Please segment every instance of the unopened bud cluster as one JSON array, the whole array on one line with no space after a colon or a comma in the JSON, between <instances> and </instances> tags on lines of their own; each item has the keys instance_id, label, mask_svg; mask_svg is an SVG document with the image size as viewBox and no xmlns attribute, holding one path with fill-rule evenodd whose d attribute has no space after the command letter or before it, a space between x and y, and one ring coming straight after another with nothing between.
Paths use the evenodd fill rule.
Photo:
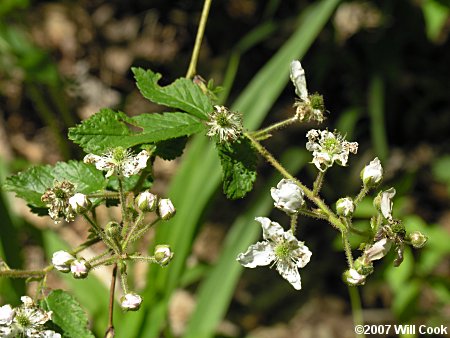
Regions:
<instances>
[{"instance_id":1,"label":"unopened bud cluster","mask_svg":"<svg viewBox=\"0 0 450 338\"><path fill-rule=\"evenodd\" d=\"M55 269L61 272L66 273L71 272L74 278L79 279L86 278L89 272L91 267L89 263L83 258L77 258L69 253L65 251L61 250L54 253L52 259L52 263Z\"/></svg>"}]
</instances>

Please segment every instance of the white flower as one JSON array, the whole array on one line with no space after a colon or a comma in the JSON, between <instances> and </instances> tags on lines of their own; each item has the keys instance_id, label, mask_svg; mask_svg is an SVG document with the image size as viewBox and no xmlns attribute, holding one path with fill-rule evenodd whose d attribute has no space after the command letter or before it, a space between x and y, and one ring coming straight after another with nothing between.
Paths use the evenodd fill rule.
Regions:
<instances>
[{"instance_id":1,"label":"white flower","mask_svg":"<svg viewBox=\"0 0 450 338\"><path fill-rule=\"evenodd\" d=\"M0 332L3 337L32 337L30 338L47 337L60 338L61 336L50 330L44 330L44 324L51 319L52 311L46 311L38 307L29 296L23 296L21 299L23 303L20 307L14 309L15 314L10 324L6 327L0 327ZM53 336L48 334L53 333Z\"/></svg>"},{"instance_id":2,"label":"white flower","mask_svg":"<svg viewBox=\"0 0 450 338\"><path fill-rule=\"evenodd\" d=\"M366 277L358 272L357 270L352 268L352 269L347 270L344 274L344 277L346 280L350 285L360 285L365 283L365 281Z\"/></svg>"},{"instance_id":3,"label":"white flower","mask_svg":"<svg viewBox=\"0 0 450 338\"><path fill-rule=\"evenodd\" d=\"M323 97L317 94L309 95L307 90L305 72L301 65L300 61L295 60L291 62L290 69L290 78L294 85L296 94L300 99L302 101L297 101L294 106L298 109L296 111L300 121L307 120L307 121L314 120L321 122L325 119L323 115L324 110Z\"/></svg>"},{"instance_id":4,"label":"white flower","mask_svg":"<svg viewBox=\"0 0 450 338\"><path fill-rule=\"evenodd\" d=\"M158 203L158 197L147 190L139 194L136 199L136 203L139 209L143 211L155 211Z\"/></svg>"},{"instance_id":5,"label":"white flower","mask_svg":"<svg viewBox=\"0 0 450 338\"><path fill-rule=\"evenodd\" d=\"M142 302L142 297L135 293L128 293L122 297L121 300L121 307L125 310L135 311L138 310Z\"/></svg>"},{"instance_id":6,"label":"white flower","mask_svg":"<svg viewBox=\"0 0 450 338\"><path fill-rule=\"evenodd\" d=\"M373 187L379 184L381 181L383 177L383 169L381 165L380 161L377 157L368 164L361 172L361 178L363 182L366 187Z\"/></svg>"},{"instance_id":7,"label":"white flower","mask_svg":"<svg viewBox=\"0 0 450 338\"><path fill-rule=\"evenodd\" d=\"M171 218L175 215L176 211L176 210L170 199L160 199L158 205L158 213L160 217L164 220L167 220Z\"/></svg>"},{"instance_id":8,"label":"white flower","mask_svg":"<svg viewBox=\"0 0 450 338\"><path fill-rule=\"evenodd\" d=\"M74 211L80 214L84 213L85 212L89 209L92 204L88 198L87 197L87 196L81 193L76 193L76 194L69 198L69 204Z\"/></svg>"},{"instance_id":9,"label":"white flower","mask_svg":"<svg viewBox=\"0 0 450 338\"><path fill-rule=\"evenodd\" d=\"M156 262L162 266L166 266L171 260L172 259L174 254L171 250L169 245L157 245L155 248L154 255Z\"/></svg>"},{"instance_id":10,"label":"white flower","mask_svg":"<svg viewBox=\"0 0 450 338\"><path fill-rule=\"evenodd\" d=\"M85 261L85 259L81 258L75 260L71 262L70 269L74 278L81 279L87 277L90 267L89 263Z\"/></svg>"},{"instance_id":11,"label":"white flower","mask_svg":"<svg viewBox=\"0 0 450 338\"><path fill-rule=\"evenodd\" d=\"M345 141L341 135L337 133L332 133L327 130L317 130L313 129L307 132L308 141L306 145L306 149L313 152L313 161L312 161L319 170L323 172L328 168L332 166L334 162L342 166L346 166L350 152L356 155L358 147L358 143Z\"/></svg>"},{"instance_id":12,"label":"white flower","mask_svg":"<svg viewBox=\"0 0 450 338\"><path fill-rule=\"evenodd\" d=\"M393 217L392 216L393 201L392 200L396 193L395 187L394 189L393 187L389 189L380 193L380 209L382 214L387 220L392 221Z\"/></svg>"},{"instance_id":13,"label":"white flower","mask_svg":"<svg viewBox=\"0 0 450 338\"><path fill-rule=\"evenodd\" d=\"M367 249L364 252L364 254L365 260L369 261L373 261L378 260L384 257L389 251L392 245L392 241L387 238L382 238L384 239L379 240L372 245Z\"/></svg>"},{"instance_id":14,"label":"white flower","mask_svg":"<svg viewBox=\"0 0 450 338\"><path fill-rule=\"evenodd\" d=\"M304 203L304 193L300 187L291 180L287 179L283 179L277 184L277 188L271 188L271 195L274 201L274 206L284 211L289 214L293 214L298 212L298 211Z\"/></svg>"},{"instance_id":15,"label":"white flower","mask_svg":"<svg viewBox=\"0 0 450 338\"><path fill-rule=\"evenodd\" d=\"M42 332L40 338L61 338L61 336L60 334L50 330L46 330Z\"/></svg>"},{"instance_id":16,"label":"white flower","mask_svg":"<svg viewBox=\"0 0 450 338\"><path fill-rule=\"evenodd\" d=\"M355 207L354 203L352 199L348 197L344 198L340 198L336 203L336 206L337 214L342 216L347 217L353 214Z\"/></svg>"},{"instance_id":17,"label":"white flower","mask_svg":"<svg viewBox=\"0 0 450 338\"><path fill-rule=\"evenodd\" d=\"M12 322L13 319L15 315L15 310L8 304L7 304L0 307L0 325L5 325L9 326Z\"/></svg>"},{"instance_id":18,"label":"white flower","mask_svg":"<svg viewBox=\"0 0 450 338\"><path fill-rule=\"evenodd\" d=\"M285 231L277 222L272 222L269 218L263 217L259 217L255 219L261 224L263 231L263 235L264 241L251 245L246 252L238 255L237 260L243 267L254 268L257 266L266 266L273 262L281 276L291 283L295 289L301 290L301 280L298 268L302 268L310 261L311 253L307 246L302 242L298 241L293 234L291 230Z\"/></svg>"},{"instance_id":19,"label":"white flower","mask_svg":"<svg viewBox=\"0 0 450 338\"><path fill-rule=\"evenodd\" d=\"M52 259L52 263L56 269L62 272L69 272L70 270L70 265L73 260L76 258L66 251L61 250L54 253L53 254Z\"/></svg>"},{"instance_id":20,"label":"white flower","mask_svg":"<svg viewBox=\"0 0 450 338\"><path fill-rule=\"evenodd\" d=\"M122 175L128 177L137 174L146 167L147 160L150 156L146 150L142 150L137 156L133 156L129 150L121 147L118 147L106 152L102 157L94 154L87 154L84 158L84 163L93 163L98 170L107 171L105 176L108 177L114 174Z\"/></svg>"},{"instance_id":21,"label":"white flower","mask_svg":"<svg viewBox=\"0 0 450 338\"><path fill-rule=\"evenodd\" d=\"M242 133L243 127L243 122L242 115L237 112L233 112L229 111L226 107L215 105L214 108L214 112L209 115L209 121L206 123L209 129L206 136L215 137L219 143L230 142L236 141Z\"/></svg>"}]
</instances>

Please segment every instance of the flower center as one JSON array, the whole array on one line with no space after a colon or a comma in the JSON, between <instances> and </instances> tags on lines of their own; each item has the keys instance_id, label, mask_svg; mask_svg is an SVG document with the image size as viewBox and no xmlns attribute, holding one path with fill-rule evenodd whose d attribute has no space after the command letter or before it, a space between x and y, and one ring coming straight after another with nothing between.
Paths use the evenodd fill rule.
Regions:
<instances>
[{"instance_id":1,"label":"flower center","mask_svg":"<svg viewBox=\"0 0 450 338\"><path fill-rule=\"evenodd\" d=\"M216 122L219 126L223 128L231 126L230 125L229 120L226 114L227 113L219 113L221 114L217 114L216 118Z\"/></svg>"},{"instance_id":2,"label":"flower center","mask_svg":"<svg viewBox=\"0 0 450 338\"><path fill-rule=\"evenodd\" d=\"M284 261L290 258L291 254L291 249L288 242L280 242L275 246L274 251L275 255L278 260Z\"/></svg>"},{"instance_id":3,"label":"flower center","mask_svg":"<svg viewBox=\"0 0 450 338\"><path fill-rule=\"evenodd\" d=\"M310 98L311 106L314 109L324 110L324 103L323 96L319 94L315 93L315 94L310 95L309 100Z\"/></svg>"},{"instance_id":4,"label":"flower center","mask_svg":"<svg viewBox=\"0 0 450 338\"><path fill-rule=\"evenodd\" d=\"M331 153L337 152L337 151L339 147L339 142L336 138L332 137L328 138L327 138L324 140L322 145L326 152Z\"/></svg>"},{"instance_id":5,"label":"flower center","mask_svg":"<svg viewBox=\"0 0 450 338\"><path fill-rule=\"evenodd\" d=\"M112 155L113 160L115 163L119 163L123 162L127 155L127 150L122 147L118 147L114 149Z\"/></svg>"},{"instance_id":6,"label":"flower center","mask_svg":"<svg viewBox=\"0 0 450 338\"><path fill-rule=\"evenodd\" d=\"M15 318L15 320L19 325L22 328L26 328L30 326L32 324L30 320L26 315L22 314L17 314Z\"/></svg>"}]
</instances>

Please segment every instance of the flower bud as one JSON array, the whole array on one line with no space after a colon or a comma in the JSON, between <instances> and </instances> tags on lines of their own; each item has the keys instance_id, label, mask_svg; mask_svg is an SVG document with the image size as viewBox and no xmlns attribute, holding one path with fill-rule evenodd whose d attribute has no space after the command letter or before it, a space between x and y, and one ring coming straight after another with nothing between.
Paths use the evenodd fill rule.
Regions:
<instances>
[{"instance_id":1,"label":"flower bud","mask_svg":"<svg viewBox=\"0 0 450 338\"><path fill-rule=\"evenodd\" d=\"M136 197L136 203L139 209L143 211L149 211L151 212L156 210L158 202L158 197L150 192L149 191L145 191L141 193Z\"/></svg>"},{"instance_id":2,"label":"flower bud","mask_svg":"<svg viewBox=\"0 0 450 338\"><path fill-rule=\"evenodd\" d=\"M154 255L156 262L162 266L164 266L168 265L171 260L172 259L174 254L171 250L169 245L157 245L155 248Z\"/></svg>"},{"instance_id":3,"label":"flower bud","mask_svg":"<svg viewBox=\"0 0 450 338\"><path fill-rule=\"evenodd\" d=\"M5 305L0 307L0 325L2 325L9 326L12 322L14 318L15 314L15 310L8 304Z\"/></svg>"},{"instance_id":4,"label":"flower bud","mask_svg":"<svg viewBox=\"0 0 450 338\"><path fill-rule=\"evenodd\" d=\"M105 233L108 237L108 238L120 240L121 238L121 227L117 222L111 221L107 223L105 227Z\"/></svg>"},{"instance_id":5,"label":"flower bud","mask_svg":"<svg viewBox=\"0 0 450 338\"><path fill-rule=\"evenodd\" d=\"M69 204L74 211L79 214L82 214L89 210L92 204L90 200L88 199L86 195L80 193L76 193L76 194L69 198Z\"/></svg>"},{"instance_id":6,"label":"flower bud","mask_svg":"<svg viewBox=\"0 0 450 338\"><path fill-rule=\"evenodd\" d=\"M357 272L357 270L352 268L344 272L343 277L344 279L348 284L353 286L358 285L363 285L365 282L366 278L367 277Z\"/></svg>"},{"instance_id":7,"label":"flower bud","mask_svg":"<svg viewBox=\"0 0 450 338\"><path fill-rule=\"evenodd\" d=\"M71 264L70 269L74 278L78 279L82 279L86 278L90 269L90 264L84 259L82 258L74 260Z\"/></svg>"},{"instance_id":8,"label":"flower bud","mask_svg":"<svg viewBox=\"0 0 450 338\"><path fill-rule=\"evenodd\" d=\"M347 217L352 215L354 211L355 207L354 203L352 199L348 197L344 198L340 198L336 203L336 206L337 214L341 216Z\"/></svg>"},{"instance_id":9,"label":"flower bud","mask_svg":"<svg viewBox=\"0 0 450 338\"><path fill-rule=\"evenodd\" d=\"M176 212L175 208L170 199L160 199L158 205L158 213L160 217L164 220L168 220L174 216Z\"/></svg>"},{"instance_id":10,"label":"flower bud","mask_svg":"<svg viewBox=\"0 0 450 338\"><path fill-rule=\"evenodd\" d=\"M409 234L409 239L413 247L417 249L421 248L424 246L428 239L427 236L423 235L422 233L418 231L415 231Z\"/></svg>"},{"instance_id":11,"label":"flower bud","mask_svg":"<svg viewBox=\"0 0 450 338\"><path fill-rule=\"evenodd\" d=\"M377 186L381 181L383 177L383 169L381 165L380 161L377 157L373 160L362 170L360 175L365 187L372 188Z\"/></svg>"},{"instance_id":12,"label":"flower bud","mask_svg":"<svg viewBox=\"0 0 450 338\"><path fill-rule=\"evenodd\" d=\"M62 250L54 253L53 254L52 259L52 263L57 270L66 273L70 271L70 265L73 260L76 258L67 252Z\"/></svg>"},{"instance_id":13,"label":"flower bud","mask_svg":"<svg viewBox=\"0 0 450 338\"><path fill-rule=\"evenodd\" d=\"M382 239L374 243L374 244L364 251L364 257L369 261L373 261L378 260L385 256L389 251L390 250L392 245L392 241L387 238L382 238Z\"/></svg>"},{"instance_id":14,"label":"flower bud","mask_svg":"<svg viewBox=\"0 0 450 338\"><path fill-rule=\"evenodd\" d=\"M129 311L136 311L139 309L142 302L142 297L135 293L128 293L122 297L121 298L121 305L122 309Z\"/></svg>"},{"instance_id":15,"label":"flower bud","mask_svg":"<svg viewBox=\"0 0 450 338\"><path fill-rule=\"evenodd\" d=\"M283 179L277 184L277 188L271 188L271 195L274 201L274 206L284 211L289 214L294 214L298 212L298 211L304 203L304 193L302 189L296 184L291 180Z\"/></svg>"}]
</instances>

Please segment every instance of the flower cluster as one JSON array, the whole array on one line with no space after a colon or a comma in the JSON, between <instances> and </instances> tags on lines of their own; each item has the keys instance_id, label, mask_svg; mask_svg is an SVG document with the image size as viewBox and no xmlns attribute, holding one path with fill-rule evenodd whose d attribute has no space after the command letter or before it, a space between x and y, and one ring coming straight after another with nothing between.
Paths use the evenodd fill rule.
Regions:
<instances>
[{"instance_id":1,"label":"flower cluster","mask_svg":"<svg viewBox=\"0 0 450 338\"><path fill-rule=\"evenodd\" d=\"M45 324L51 320L52 312L43 310L36 305L31 298L27 296L23 296L21 299L23 304L17 308L13 308L8 304L4 305L0 307L0 337L11 338L19 337L40 338L61 338L60 334L48 329L46 329Z\"/></svg>"},{"instance_id":2,"label":"flower cluster","mask_svg":"<svg viewBox=\"0 0 450 338\"><path fill-rule=\"evenodd\" d=\"M134 157L132 153L129 149L125 149L121 147L117 147L108 151L101 156L93 154L87 154L84 158L83 162L95 164L95 165L98 170L107 171L106 176L107 178L114 174L126 177L129 177L138 173L147 166L147 161L150 156L147 150L143 150Z\"/></svg>"},{"instance_id":3,"label":"flower cluster","mask_svg":"<svg viewBox=\"0 0 450 338\"><path fill-rule=\"evenodd\" d=\"M306 145L306 149L313 152L313 159L312 163L321 171L324 172L336 162L338 164L342 166L346 166L348 161L349 153L356 154L358 149L358 143L345 141L343 137L336 132L332 133L327 130L317 130L313 129L307 132L308 141Z\"/></svg>"},{"instance_id":4,"label":"flower cluster","mask_svg":"<svg viewBox=\"0 0 450 338\"><path fill-rule=\"evenodd\" d=\"M301 65L300 61L295 60L291 62L290 69L290 78L294 85L296 94L301 99L296 101L294 105L296 108L296 115L300 121L308 121L314 120L320 123L324 121L324 113L325 109L322 95L316 94L309 95L306 84L305 72Z\"/></svg>"},{"instance_id":5,"label":"flower cluster","mask_svg":"<svg viewBox=\"0 0 450 338\"><path fill-rule=\"evenodd\" d=\"M211 137L215 137L218 143L234 142L241 136L243 129L243 121L242 114L235 112L230 111L225 107L216 105L213 112L209 115L209 121L206 123L209 128L207 135Z\"/></svg>"}]
</instances>

